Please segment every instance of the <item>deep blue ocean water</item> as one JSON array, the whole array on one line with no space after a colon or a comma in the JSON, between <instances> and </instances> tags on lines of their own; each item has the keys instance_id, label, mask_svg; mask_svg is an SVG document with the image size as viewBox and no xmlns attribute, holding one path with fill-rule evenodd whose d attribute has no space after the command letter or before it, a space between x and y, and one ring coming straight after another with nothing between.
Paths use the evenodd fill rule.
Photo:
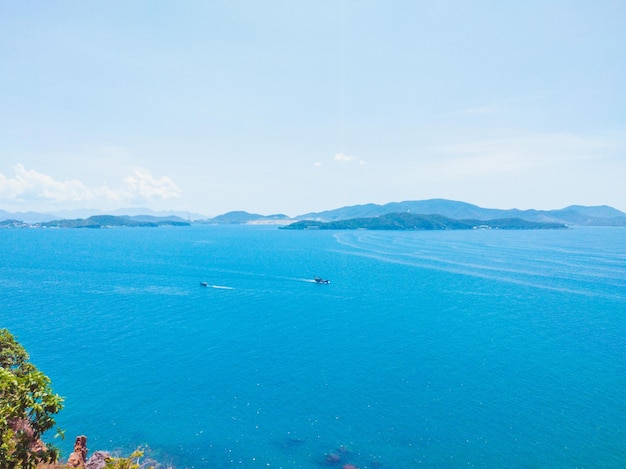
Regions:
<instances>
[{"instance_id":1,"label":"deep blue ocean water","mask_svg":"<svg viewBox=\"0 0 626 469\"><path fill-rule=\"evenodd\" d=\"M32 361L52 379L54 389L67 400L57 420L68 436L60 445L66 459L76 435L87 434L90 452L100 449L127 451L146 443L157 458L178 468L323 468L351 464L360 468L485 468L626 467L626 228L577 228L565 231L452 231L448 232L288 231L272 227L194 226L177 228L90 230L0 230L0 327L7 327L29 351ZM312 283L315 274L332 280L330 286ZM332 452L342 460L334 465L325 460Z\"/></svg>"}]
</instances>

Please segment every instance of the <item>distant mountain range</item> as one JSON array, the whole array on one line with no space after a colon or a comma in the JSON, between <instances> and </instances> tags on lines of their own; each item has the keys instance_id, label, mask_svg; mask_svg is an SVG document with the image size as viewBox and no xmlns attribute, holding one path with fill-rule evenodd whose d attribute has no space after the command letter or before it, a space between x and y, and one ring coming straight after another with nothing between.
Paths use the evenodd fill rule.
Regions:
<instances>
[{"instance_id":1,"label":"distant mountain range","mask_svg":"<svg viewBox=\"0 0 626 469\"><path fill-rule=\"evenodd\" d=\"M466 219L487 220L513 218L542 223L559 223L582 226L626 226L626 213L608 206L587 206L573 205L559 210L547 210L489 209L463 202L441 199L429 199L431 200L397 202L380 205L373 204L350 206L322 212L308 213L295 218L299 220L315 220L327 222L357 218L375 217L391 213L408 213L426 215L439 215L453 219Z\"/></svg>"},{"instance_id":2,"label":"distant mountain range","mask_svg":"<svg viewBox=\"0 0 626 469\"><path fill-rule=\"evenodd\" d=\"M188 221L202 219L206 219L206 216L197 213L177 211L156 211L146 208L125 208L107 212L94 209L83 209L60 211L52 213L29 212L11 212L0 210L0 221L10 219L18 220L26 223L31 224L63 219L85 219L93 216L108 215L118 216L122 217L127 216L150 216L158 218L178 217L182 220Z\"/></svg>"},{"instance_id":3,"label":"distant mountain range","mask_svg":"<svg viewBox=\"0 0 626 469\"><path fill-rule=\"evenodd\" d=\"M259 224L286 225L305 220L319 224L356 219L371 219L391 214L436 215L455 221L467 221L482 224L488 220L492 226L494 220L515 219L536 223L569 225L574 226L626 226L626 214L609 206L587 206L573 205L562 209L548 210L489 209L463 202L444 199L428 199L430 200L395 202L382 205L371 204L348 206L326 211L308 213L291 218L283 214L263 215L241 211L233 211L211 218L189 212L156 212L146 209L128 209L118 210L106 215L121 219L116 226L135 226L139 223L146 223L150 226L164 224L188 224L192 223L215 224ZM67 212L68 217L30 212L13 213L0 210L0 227L15 227L22 223L26 225L49 226L67 226L98 225L102 220L103 214L88 210Z\"/></svg>"},{"instance_id":4,"label":"distant mountain range","mask_svg":"<svg viewBox=\"0 0 626 469\"><path fill-rule=\"evenodd\" d=\"M169 226L189 226L190 223L178 217L156 217L147 215L135 216L124 216L99 215L81 219L61 219L35 223L29 223L14 219L8 219L0 222L0 228L102 228L125 227L155 227L168 225Z\"/></svg>"},{"instance_id":5,"label":"distant mountain range","mask_svg":"<svg viewBox=\"0 0 626 469\"><path fill-rule=\"evenodd\" d=\"M272 223L284 225L293 222L307 220L327 223L344 220L372 218L394 213L408 213L418 215L438 215L455 220L472 220L481 221L501 219L518 219L538 223L551 223L582 226L626 226L626 213L608 206L587 206L573 205L559 210L547 210L489 209L463 202L444 199L428 199L430 200L395 202L382 205L372 204L348 206L321 212L312 212L290 218L285 215L276 215L266 216L244 212L230 212L201 222L206 223L218 224L265 223Z\"/></svg>"},{"instance_id":6,"label":"distant mountain range","mask_svg":"<svg viewBox=\"0 0 626 469\"><path fill-rule=\"evenodd\" d=\"M283 224L279 222L292 222L295 220L283 214L277 214L264 216L259 214L250 213L243 211L233 211L215 217L210 219L202 220L198 220L198 223L213 224L259 224L266 223Z\"/></svg>"}]
</instances>

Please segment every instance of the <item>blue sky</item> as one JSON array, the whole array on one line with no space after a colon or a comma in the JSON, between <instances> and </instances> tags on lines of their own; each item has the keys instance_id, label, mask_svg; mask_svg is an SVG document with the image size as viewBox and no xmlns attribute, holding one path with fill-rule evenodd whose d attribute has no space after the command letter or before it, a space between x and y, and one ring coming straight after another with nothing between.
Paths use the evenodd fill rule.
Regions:
<instances>
[{"instance_id":1,"label":"blue sky","mask_svg":"<svg viewBox=\"0 0 626 469\"><path fill-rule=\"evenodd\" d=\"M95 1L0 1L0 210L49 212L78 208L112 209L135 206L196 212L211 216L233 210L294 215L355 204L446 198L497 208L561 208L571 204L610 205L626 212L626 1L351 1Z\"/></svg>"}]
</instances>

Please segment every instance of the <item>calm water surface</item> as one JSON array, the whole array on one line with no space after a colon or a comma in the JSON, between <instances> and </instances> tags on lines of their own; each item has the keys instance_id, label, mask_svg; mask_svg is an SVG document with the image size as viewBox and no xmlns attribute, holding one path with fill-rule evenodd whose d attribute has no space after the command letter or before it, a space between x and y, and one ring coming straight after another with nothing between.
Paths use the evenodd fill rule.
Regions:
<instances>
[{"instance_id":1,"label":"calm water surface","mask_svg":"<svg viewBox=\"0 0 626 469\"><path fill-rule=\"evenodd\" d=\"M66 397L66 406L57 419L69 437L60 447L67 458L75 435L87 434L89 449L128 450L147 443L155 456L180 468L302 468L339 467L348 463L360 468L473 467L626 467L626 228L580 228L564 231L342 232L291 232L269 227L194 226L178 228L91 230L0 230L0 327L8 327L28 350L34 363L51 377L56 392ZM332 280L330 285L315 285L311 280L315 274ZM331 453L341 459L334 465L325 460Z\"/></svg>"}]
</instances>

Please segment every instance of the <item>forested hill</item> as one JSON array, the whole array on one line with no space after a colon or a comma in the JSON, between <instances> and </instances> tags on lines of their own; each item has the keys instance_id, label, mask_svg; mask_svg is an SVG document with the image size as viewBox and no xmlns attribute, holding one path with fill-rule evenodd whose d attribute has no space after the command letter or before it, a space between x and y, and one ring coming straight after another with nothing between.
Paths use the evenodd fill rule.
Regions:
<instances>
[{"instance_id":1,"label":"forested hill","mask_svg":"<svg viewBox=\"0 0 626 469\"><path fill-rule=\"evenodd\" d=\"M533 222L516 218L484 220L472 219L453 219L438 215L418 215L406 213L394 213L368 218L358 218L328 222L324 222L313 220L302 220L286 226L281 229L301 230L310 229L343 230L361 229L372 230L459 230L482 229L524 230L533 229L564 229L568 227L564 224L545 222Z\"/></svg>"}]
</instances>

